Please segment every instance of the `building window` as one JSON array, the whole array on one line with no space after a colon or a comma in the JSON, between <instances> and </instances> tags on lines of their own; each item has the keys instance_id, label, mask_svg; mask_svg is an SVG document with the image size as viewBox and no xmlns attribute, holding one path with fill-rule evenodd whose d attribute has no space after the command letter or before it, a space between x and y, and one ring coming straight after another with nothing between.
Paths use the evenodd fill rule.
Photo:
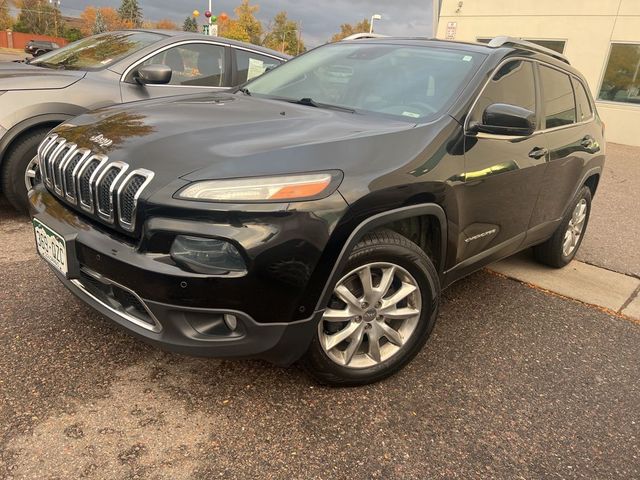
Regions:
<instances>
[{"instance_id":1,"label":"building window","mask_svg":"<svg viewBox=\"0 0 640 480\"><path fill-rule=\"evenodd\" d=\"M598 95L598 99L602 100L626 103L640 104L640 44L632 44L614 43L612 44L601 87Z\"/></svg>"},{"instance_id":2,"label":"building window","mask_svg":"<svg viewBox=\"0 0 640 480\"><path fill-rule=\"evenodd\" d=\"M522 38L522 40L528 41L535 44L552 50L561 54L565 53L564 52L566 42L563 40L550 40L538 39ZM489 43L493 38L482 37L478 37L477 41L481 43Z\"/></svg>"}]
</instances>

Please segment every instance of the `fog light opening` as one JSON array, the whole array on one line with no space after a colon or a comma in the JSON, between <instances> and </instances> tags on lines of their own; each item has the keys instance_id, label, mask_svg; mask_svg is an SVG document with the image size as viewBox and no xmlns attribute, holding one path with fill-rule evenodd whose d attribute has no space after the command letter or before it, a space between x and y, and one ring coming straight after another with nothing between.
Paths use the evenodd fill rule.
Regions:
<instances>
[{"instance_id":1,"label":"fog light opening","mask_svg":"<svg viewBox=\"0 0 640 480\"><path fill-rule=\"evenodd\" d=\"M172 245L170 253L171 257L177 264L185 269L198 273L207 274L225 274L230 272L241 273L246 271L246 265L242 256L236 247L231 243L221 239L187 236L178 235L175 239Z\"/></svg>"},{"instance_id":2,"label":"fog light opening","mask_svg":"<svg viewBox=\"0 0 640 480\"><path fill-rule=\"evenodd\" d=\"M236 316L231 314L225 314L224 317L224 321L226 326L233 332L236 330L238 324Z\"/></svg>"}]
</instances>

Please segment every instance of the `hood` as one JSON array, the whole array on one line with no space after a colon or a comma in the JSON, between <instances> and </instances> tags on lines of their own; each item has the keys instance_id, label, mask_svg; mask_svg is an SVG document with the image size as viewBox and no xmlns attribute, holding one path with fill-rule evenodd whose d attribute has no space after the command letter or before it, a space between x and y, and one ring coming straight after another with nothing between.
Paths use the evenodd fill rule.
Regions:
<instances>
[{"instance_id":1,"label":"hood","mask_svg":"<svg viewBox=\"0 0 640 480\"><path fill-rule=\"evenodd\" d=\"M239 177L335 169L343 170L347 159L365 161L375 155L391 155L403 140L389 140L389 134L415 129L413 123L293 104L235 94L207 94L176 97L140 102L105 109L79 117L58 127L56 131L68 140L95 152L108 155L111 161L125 161L133 168L143 168L156 172L154 183L167 183L181 176L186 180ZM375 142L368 141L375 136Z\"/></svg>"},{"instance_id":2,"label":"hood","mask_svg":"<svg viewBox=\"0 0 640 480\"><path fill-rule=\"evenodd\" d=\"M67 70L58 70L34 66L25 63L13 62L0 63L0 91L11 90L35 90L58 89L66 88L81 79L87 74L83 71Z\"/></svg>"}]
</instances>

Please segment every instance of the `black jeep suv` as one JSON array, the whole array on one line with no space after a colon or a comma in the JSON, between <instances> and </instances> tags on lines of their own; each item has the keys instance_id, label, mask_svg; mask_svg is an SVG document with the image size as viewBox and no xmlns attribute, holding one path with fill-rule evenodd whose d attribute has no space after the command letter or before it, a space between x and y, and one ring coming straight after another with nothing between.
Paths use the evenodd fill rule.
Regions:
<instances>
[{"instance_id":1,"label":"black jeep suv","mask_svg":"<svg viewBox=\"0 0 640 480\"><path fill-rule=\"evenodd\" d=\"M29 192L38 249L67 288L110 319L145 340L180 352L221 357L259 357L285 366L299 359L320 382L352 386L382 379L402 367L421 349L433 328L442 288L483 266L533 245L538 260L557 268L571 262L583 237L604 161L603 127L583 77L558 53L502 36L485 45L418 39L383 38L343 42L320 47L277 68L232 93L188 95L107 108L77 118L56 128L39 147L39 165L43 181Z\"/></svg>"}]
</instances>

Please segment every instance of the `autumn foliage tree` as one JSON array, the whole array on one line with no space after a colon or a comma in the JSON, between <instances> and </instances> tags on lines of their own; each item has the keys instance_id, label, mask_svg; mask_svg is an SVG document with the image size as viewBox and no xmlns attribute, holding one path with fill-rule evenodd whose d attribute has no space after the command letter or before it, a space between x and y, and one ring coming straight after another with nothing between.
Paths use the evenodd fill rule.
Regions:
<instances>
[{"instance_id":1,"label":"autumn foliage tree","mask_svg":"<svg viewBox=\"0 0 640 480\"><path fill-rule=\"evenodd\" d=\"M361 22L354 24L342 24L340 27L340 32L334 35L331 39L332 42L336 42L356 33L366 33L370 31L371 25L369 19L364 18Z\"/></svg>"},{"instance_id":2,"label":"autumn foliage tree","mask_svg":"<svg viewBox=\"0 0 640 480\"><path fill-rule=\"evenodd\" d=\"M163 19L154 23L153 27L157 29L170 30L178 30L178 27L176 23L169 19Z\"/></svg>"},{"instance_id":3,"label":"autumn foliage tree","mask_svg":"<svg viewBox=\"0 0 640 480\"><path fill-rule=\"evenodd\" d=\"M13 23L13 19L10 14L9 4L9 0L0 0L0 30L4 30L12 27Z\"/></svg>"},{"instance_id":4,"label":"autumn foliage tree","mask_svg":"<svg viewBox=\"0 0 640 480\"><path fill-rule=\"evenodd\" d=\"M103 23L106 28L104 31L112 31L124 28L116 10L110 7L103 7L97 8L89 5L80 15L82 21L81 32L83 36L88 36L97 33L96 24ZM97 12L99 11L102 18L102 22L97 21Z\"/></svg>"},{"instance_id":5,"label":"autumn foliage tree","mask_svg":"<svg viewBox=\"0 0 640 480\"><path fill-rule=\"evenodd\" d=\"M298 24L294 21L288 18L286 11L282 11L277 14L270 25L269 31L264 40L263 45L269 48L287 53L291 55L296 55L306 50L305 46L301 39Z\"/></svg>"}]
</instances>

